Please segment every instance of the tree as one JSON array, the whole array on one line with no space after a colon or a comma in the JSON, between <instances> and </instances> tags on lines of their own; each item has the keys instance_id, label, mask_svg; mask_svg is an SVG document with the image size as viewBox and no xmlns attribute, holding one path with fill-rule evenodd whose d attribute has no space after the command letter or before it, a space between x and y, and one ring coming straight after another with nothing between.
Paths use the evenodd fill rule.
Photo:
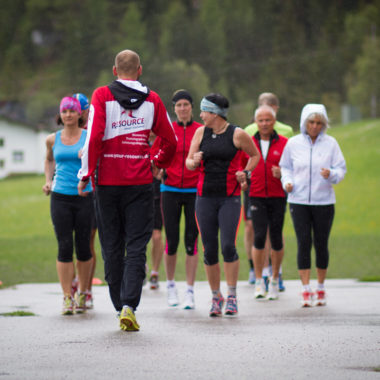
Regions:
<instances>
[{"instance_id":1,"label":"tree","mask_svg":"<svg viewBox=\"0 0 380 380\"><path fill-rule=\"evenodd\" d=\"M362 46L361 54L357 57L352 74L348 76L347 83L349 90L349 99L352 104L359 106L363 116L376 118L379 114L380 86L380 44L379 39L374 36L366 38Z\"/></svg>"}]
</instances>

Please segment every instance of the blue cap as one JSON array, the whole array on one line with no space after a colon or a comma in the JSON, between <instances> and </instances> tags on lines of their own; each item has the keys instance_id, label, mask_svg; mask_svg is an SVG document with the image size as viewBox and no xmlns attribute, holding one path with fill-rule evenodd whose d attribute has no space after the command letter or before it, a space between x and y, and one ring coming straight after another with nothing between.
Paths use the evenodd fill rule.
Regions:
<instances>
[{"instance_id":1,"label":"blue cap","mask_svg":"<svg viewBox=\"0 0 380 380\"><path fill-rule=\"evenodd\" d=\"M74 93L72 97L76 99L80 102L82 112L83 111L88 109L90 105L88 99L84 94L80 93L76 93L75 95Z\"/></svg>"}]
</instances>

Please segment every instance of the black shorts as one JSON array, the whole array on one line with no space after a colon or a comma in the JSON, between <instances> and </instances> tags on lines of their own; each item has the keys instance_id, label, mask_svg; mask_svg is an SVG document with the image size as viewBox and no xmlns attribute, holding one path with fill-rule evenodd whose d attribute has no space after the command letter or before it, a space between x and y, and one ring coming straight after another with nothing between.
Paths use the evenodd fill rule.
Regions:
<instances>
[{"instance_id":1,"label":"black shorts","mask_svg":"<svg viewBox=\"0 0 380 380\"><path fill-rule=\"evenodd\" d=\"M255 232L254 237L254 247L257 249L264 249L268 226L269 230L270 238L272 249L278 251L282 249L283 247L282 231L284 222L284 217L286 206L286 198L282 197L271 197L267 198L251 197L251 207L253 226Z\"/></svg>"}]
</instances>

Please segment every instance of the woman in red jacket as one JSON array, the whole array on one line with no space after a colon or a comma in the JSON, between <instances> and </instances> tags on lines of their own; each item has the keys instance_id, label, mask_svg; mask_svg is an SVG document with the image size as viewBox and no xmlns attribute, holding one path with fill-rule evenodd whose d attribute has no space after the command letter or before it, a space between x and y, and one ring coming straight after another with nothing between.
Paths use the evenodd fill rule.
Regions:
<instances>
[{"instance_id":1,"label":"woman in red jacket","mask_svg":"<svg viewBox=\"0 0 380 380\"><path fill-rule=\"evenodd\" d=\"M183 307L186 309L193 309L195 305L194 302L194 284L196 273L198 260L197 249L197 241L198 231L195 219L195 205L198 177L198 170L191 171L186 168L185 163L193 136L196 130L202 125L192 120L193 101L191 95L185 90L179 90L174 93L172 100L177 118L173 125L178 140L176 153L171 165L165 171L163 183L161 185L162 207L166 236L166 253L164 261L167 279L167 293L169 306L177 306L179 303L178 295L174 278L179 240L180 222L182 210L184 208L185 222L185 233L184 240L186 252L186 274L187 288L184 299Z\"/></svg>"},{"instance_id":2,"label":"woman in red jacket","mask_svg":"<svg viewBox=\"0 0 380 380\"><path fill-rule=\"evenodd\" d=\"M276 117L274 110L268 106L260 106L255 113L255 119L258 126L258 131L253 137L254 142L260 152L261 157L258 164L252 173L251 178L251 184L249 193L251 205L251 213L255 234L252 252L256 277L255 296L256 300L266 296L266 288L262 273L265 257L265 243L267 232L269 226L269 232L271 244L272 277L270 280L267 299L274 300L278 298L279 288L278 281L280 268L284 252L282 234L286 204L286 197L280 180L281 174L279 166L279 162L284 148L287 142L287 138L277 134L274 128Z\"/></svg>"}]
</instances>

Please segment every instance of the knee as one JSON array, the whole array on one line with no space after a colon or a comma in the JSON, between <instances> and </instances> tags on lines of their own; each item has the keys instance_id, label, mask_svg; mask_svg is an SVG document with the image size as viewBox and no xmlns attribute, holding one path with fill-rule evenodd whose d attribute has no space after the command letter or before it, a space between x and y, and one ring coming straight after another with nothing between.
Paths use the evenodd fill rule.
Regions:
<instances>
[{"instance_id":1,"label":"knee","mask_svg":"<svg viewBox=\"0 0 380 380\"><path fill-rule=\"evenodd\" d=\"M235 244L229 243L231 244L227 244L222 247L222 252L225 263L226 262L230 263L235 261L238 259L238 255L237 253Z\"/></svg>"},{"instance_id":2,"label":"knee","mask_svg":"<svg viewBox=\"0 0 380 380\"><path fill-rule=\"evenodd\" d=\"M265 248L265 240L266 240L265 236L259 235L255 235L254 240L254 247L259 250L261 250Z\"/></svg>"},{"instance_id":3,"label":"knee","mask_svg":"<svg viewBox=\"0 0 380 380\"><path fill-rule=\"evenodd\" d=\"M283 248L283 242L281 237L280 239L276 238L278 239L273 239L273 241L271 241L271 245L273 250L276 251L281 251Z\"/></svg>"},{"instance_id":4,"label":"knee","mask_svg":"<svg viewBox=\"0 0 380 380\"><path fill-rule=\"evenodd\" d=\"M212 254L207 254L205 251L204 258L204 264L209 266L217 264L219 262L217 253L216 255Z\"/></svg>"},{"instance_id":5,"label":"knee","mask_svg":"<svg viewBox=\"0 0 380 380\"><path fill-rule=\"evenodd\" d=\"M66 263L70 263L73 262L73 258L72 255L66 255L59 253L57 259L58 262Z\"/></svg>"},{"instance_id":6,"label":"knee","mask_svg":"<svg viewBox=\"0 0 380 380\"><path fill-rule=\"evenodd\" d=\"M318 253L316 256L316 267L320 269L327 269L328 266L329 256L328 252L324 252L321 254L322 253Z\"/></svg>"},{"instance_id":7,"label":"knee","mask_svg":"<svg viewBox=\"0 0 380 380\"><path fill-rule=\"evenodd\" d=\"M60 247L59 246L57 259L59 262L68 263L73 261L73 249L72 251L71 247Z\"/></svg>"},{"instance_id":8,"label":"knee","mask_svg":"<svg viewBox=\"0 0 380 380\"><path fill-rule=\"evenodd\" d=\"M170 248L172 247L167 246L166 253L168 256L172 256L176 255L177 251L176 253L176 249Z\"/></svg>"},{"instance_id":9,"label":"knee","mask_svg":"<svg viewBox=\"0 0 380 380\"><path fill-rule=\"evenodd\" d=\"M154 228L152 235L152 239L153 243L157 244L161 242L162 240L162 235L161 230L155 229Z\"/></svg>"}]
</instances>

